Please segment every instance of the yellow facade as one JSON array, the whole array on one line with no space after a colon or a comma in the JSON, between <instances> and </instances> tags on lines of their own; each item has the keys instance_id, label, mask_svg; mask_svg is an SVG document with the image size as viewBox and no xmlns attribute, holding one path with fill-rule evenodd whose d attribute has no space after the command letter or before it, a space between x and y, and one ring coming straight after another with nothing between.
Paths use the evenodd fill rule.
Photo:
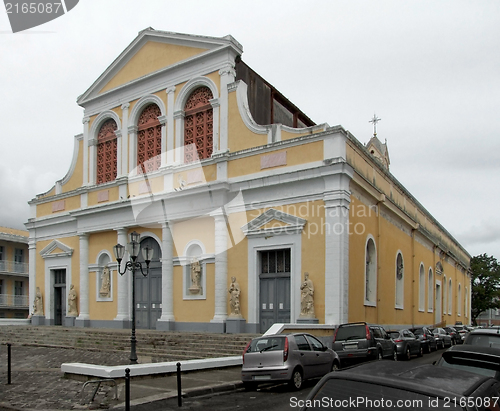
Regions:
<instances>
[{"instance_id":1,"label":"yellow facade","mask_svg":"<svg viewBox=\"0 0 500 411\"><path fill-rule=\"evenodd\" d=\"M77 101L85 110L83 135L77 137L72 171L51 190L30 202L37 212L28 224L34 245L32 275L34 286L42 288L45 300L52 301L56 291L52 282L61 269L77 290L79 316L65 320L82 326L128 326L132 309L130 305L131 272L121 275L112 250L115 243L125 244L134 230L140 235L141 245L155 249L149 277L135 276L141 290L138 296L142 326L168 330L216 330L220 332L260 332L276 321L332 325L349 321L364 321L398 327L422 324L469 322L470 296L469 255L454 239L359 141L339 126L315 125L295 129L289 124L259 124L263 109L275 103L253 85L244 83L247 73L241 67L241 45L229 37L208 39L162 32L146 29ZM161 112L161 167L144 175L136 172L139 114L150 104L156 104ZM100 126L109 118L116 120L116 180L96 184L97 136ZM187 163L184 157L184 140L189 141L187 119L191 114L185 103L201 87L209 88L213 98L203 102L204 111L196 112L193 128L198 151L213 150L198 162ZM282 99L285 122L304 114ZM306 304L305 272L314 286L312 301ZM57 322L54 308L49 303L45 322ZM111 273L109 294L101 291L108 286L104 271L107 266ZM239 288L231 293L233 276Z\"/></svg>"}]
</instances>

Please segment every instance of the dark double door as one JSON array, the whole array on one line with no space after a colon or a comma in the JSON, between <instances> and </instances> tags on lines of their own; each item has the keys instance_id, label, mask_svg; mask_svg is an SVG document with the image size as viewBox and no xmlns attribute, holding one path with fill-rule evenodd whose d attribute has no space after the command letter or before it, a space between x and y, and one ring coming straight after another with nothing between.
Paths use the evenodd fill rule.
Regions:
<instances>
[{"instance_id":1,"label":"dark double door","mask_svg":"<svg viewBox=\"0 0 500 411\"><path fill-rule=\"evenodd\" d=\"M66 269L59 269L54 271L54 325L63 325L63 321L66 314Z\"/></svg>"},{"instance_id":2,"label":"dark double door","mask_svg":"<svg viewBox=\"0 0 500 411\"><path fill-rule=\"evenodd\" d=\"M161 317L162 307L161 309L162 297L162 282L161 278L162 274L161 263L161 250L157 242L152 238L148 237L141 241L141 248L148 246L154 249L154 254L153 259L150 264L149 276L143 276L140 270L136 271L135 276L136 327L144 329L156 329L156 320ZM146 267L141 253L137 259L142 263L144 273L146 273Z\"/></svg>"},{"instance_id":3,"label":"dark double door","mask_svg":"<svg viewBox=\"0 0 500 411\"><path fill-rule=\"evenodd\" d=\"M275 323L290 323L290 256L291 252L290 249L283 249L260 252L260 331L264 332Z\"/></svg>"}]
</instances>

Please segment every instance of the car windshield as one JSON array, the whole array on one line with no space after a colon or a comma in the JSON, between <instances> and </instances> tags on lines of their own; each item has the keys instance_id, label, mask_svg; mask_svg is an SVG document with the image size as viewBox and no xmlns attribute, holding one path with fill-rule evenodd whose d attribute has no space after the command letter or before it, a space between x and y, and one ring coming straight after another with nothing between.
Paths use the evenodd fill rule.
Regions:
<instances>
[{"instance_id":1,"label":"car windshield","mask_svg":"<svg viewBox=\"0 0 500 411\"><path fill-rule=\"evenodd\" d=\"M416 329L412 330L415 335L420 335L424 334L423 329Z\"/></svg>"},{"instance_id":2,"label":"car windshield","mask_svg":"<svg viewBox=\"0 0 500 411\"><path fill-rule=\"evenodd\" d=\"M388 333L390 337L394 339L398 339L399 337L399 332L393 332L389 331Z\"/></svg>"},{"instance_id":3,"label":"car windshield","mask_svg":"<svg viewBox=\"0 0 500 411\"><path fill-rule=\"evenodd\" d=\"M247 350L247 353L254 352L273 351L280 350L284 350L285 338L284 336L282 337L269 337L254 339Z\"/></svg>"},{"instance_id":4,"label":"car windshield","mask_svg":"<svg viewBox=\"0 0 500 411\"><path fill-rule=\"evenodd\" d=\"M372 410L380 408L407 409L429 411L439 409L461 410L458 403L455 406L453 402L446 402L446 406L444 399L437 398L411 391L369 383L332 378L327 380L314 397L305 403L307 410L347 410L352 411L352 409L361 410ZM428 401L431 397L433 401Z\"/></svg>"},{"instance_id":5,"label":"car windshield","mask_svg":"<svg viewBox=\"0 0 500 411\"><path fill-rule=\"evenodd\" d=\"M493 334L489 335L485 334L472 334L468 336L467 344L468 344L486 347L500 348L500 335Z\"/></svg>"},{"instance_id":6,"label":"car windshield","mask_svg":"<svg viewBox=\"0 0 500 411\"><path fill-rule=\"evenodd\" d=\"M354 326L347 326L338 328L335 336L335 341L343 340L362 339L366 338L366 325L356 325Z\"/></svg>"}]
</instances>

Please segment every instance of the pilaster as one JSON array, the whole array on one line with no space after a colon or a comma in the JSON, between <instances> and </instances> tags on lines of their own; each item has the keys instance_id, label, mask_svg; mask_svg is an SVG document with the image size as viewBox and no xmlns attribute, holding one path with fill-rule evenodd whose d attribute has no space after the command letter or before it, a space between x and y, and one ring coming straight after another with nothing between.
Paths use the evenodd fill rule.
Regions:
<instances>
[{"instance_id":1,"label":"pilaster","mask_svg":"<svg viewBox=\"0 0 500 411\"><path fill-rule=\"evenodd\" d=\"M157 320L157 324L156 328L160 330L173 330L175 323L173 298L174 300L173 289L173 247L174 247L172 234L168 223L162 223L162 260L161 258L162 265L162 316Z\"/></svg>"},{"instance_id":2,"label":"pilaster","mask_svg":"<svg viewBox=\"0 0 500 411\"><path fill-rule=\"evenodd\" d=\"M90 319L89 310L89 271L88 267L89 255L89 233L79 233L80 261L80 285L79 308L79 316L76 318L75 325L83 327L89 326Z\"/></svg>"},{"instance_id":3,"label":"pilaster","mask_svg":"<svg viewBox=\"0 0 500 411\"><path fill-rule=\"evenodd\" d=\"M121 149L121 155L118 159L119 164L121 164L119 171L117 174L117 178L124 175L127 175L129 171L128 168L128 161L129 139L128 129L129 111L130 104L126 103L121 106L122 112L122 120L121 118L122 126Z\"/></svg>"},{"instance_id":4,"label":"pilaster","mask_svg":"<svg viewBox=\"0 0 500 411\"><path fill-rule=\"evenodd\" d=\"M225 332L225 323L227 316L227 275L228 271L227 260L227 234L226 217L221 213L213 215L215 222L215 313L214 317L211 321L212 328L220 332Z\"/></svg>"},{"instance_id":5,"label":"pilaster","mask_svg":"<svg viewBox=\"0 0 500 411\"><path fill-rule=\"evenodd\" d=\"M130 320L129 311L130 313L129 300L129 281L127 280L128 276L117 273L118 298L117 303L117 315L114 321L119 321L124 322ZM117 230L117 244L127 245L127 229L121 228ZM127 259L125 255L122 261L121 268L117 266L117 270L124 270Z\"/></svg>"}]
</instances>

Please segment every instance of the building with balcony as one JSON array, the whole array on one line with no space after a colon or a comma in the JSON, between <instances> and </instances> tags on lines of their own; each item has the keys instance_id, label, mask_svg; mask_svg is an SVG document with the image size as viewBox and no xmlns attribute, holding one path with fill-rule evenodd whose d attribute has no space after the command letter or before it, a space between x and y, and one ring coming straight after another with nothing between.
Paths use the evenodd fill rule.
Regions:
<instances>
[{"instance_id":1,"label":"building with balcony","mask_svg":"<svg viewBox=\"0 0 500 411\"><path fill-rule=\"evenodd\" d=\"M0 227L0 318L5 318L26 319L29 314L29 308L28 283L29 279L28 260L28 239L29 233L26 231Z\"/></svg>"},{"instance_id":2,"label":"building with balcony","mask_svg":"<svg viewBox=\"0 0 500 411\"><path fill-rule=\"evenodd\" d=\"M31 217L25 226L30 231L30 305L40 305L33 320L41 324L71 324L82 327L128 327L135 311L139 329L265 332L273 323L307 322L332 325L359 320L396 327L424 324L470 322L470 255L389 170L388 147L368 131L362 142L341 126L317 124L242 60L243 46L231 36L211 37L166 32L145 28L76 101L84 110L82 133L75 136L73 158L68 173L51 188L31 200ZM155 250L147 277L137 270L134 284L130 272L120 275L112 248L118 243L125 245L134 231L139 234L141 246ZM310 94L327 104L329 100L310 72L296 72L297 82L310 83ZM134 305L131 298L133 283L136 291ZM69 312L76 296L76 312Z\"/></svg>"}]
</instances>

